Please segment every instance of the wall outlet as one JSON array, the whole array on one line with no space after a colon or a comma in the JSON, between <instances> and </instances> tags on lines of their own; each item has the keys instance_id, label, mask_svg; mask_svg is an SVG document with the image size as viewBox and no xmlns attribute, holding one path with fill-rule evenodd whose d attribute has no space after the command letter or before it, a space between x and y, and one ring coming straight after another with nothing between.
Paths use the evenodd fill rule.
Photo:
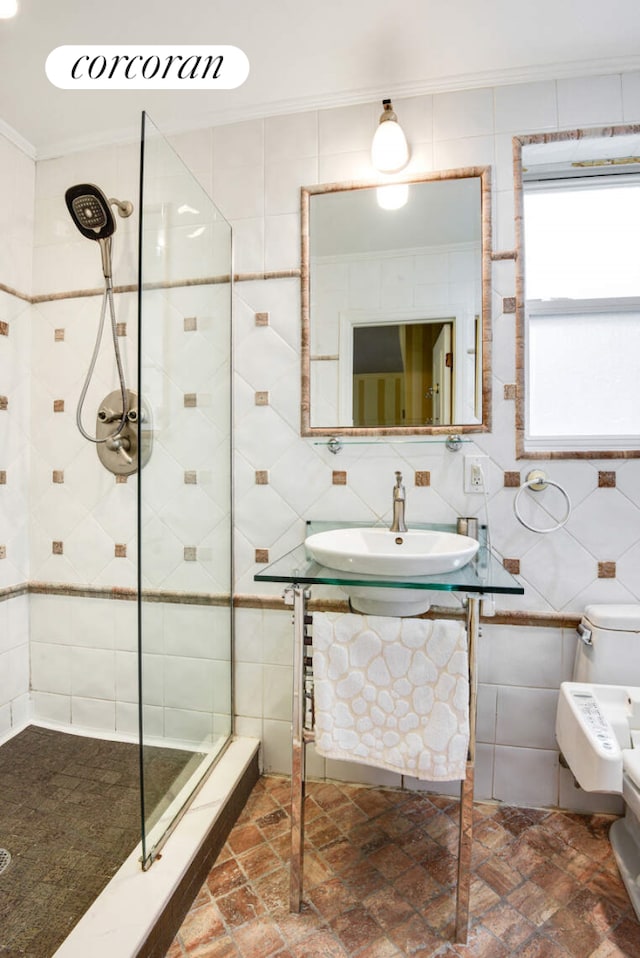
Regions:
<instances>
[{"instance_id":1,"label":"wall outlet","mask_svg":"<svg viewBox=\"0 0 640 958\"><path fill-rule=\"evenodd\" d=\"M485 455L465 455L464 460L464 493L484 493L485 489L484 481L488 481L488 471L489 457Z\"/></svg>"}]
</instances>

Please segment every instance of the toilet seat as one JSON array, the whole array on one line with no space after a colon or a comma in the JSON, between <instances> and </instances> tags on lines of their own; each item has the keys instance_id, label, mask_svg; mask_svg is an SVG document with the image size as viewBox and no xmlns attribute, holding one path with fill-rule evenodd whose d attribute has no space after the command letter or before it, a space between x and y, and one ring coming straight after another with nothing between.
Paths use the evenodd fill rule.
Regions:
<instances>
[{"instance_id":1,"label":"toilet seat","mask_svg":"<svg viewBox=\"0 0 640 958\"><path fill-rule=\"evenodd\" d=\"M595 685L587 683L563 682L560 689L556 723L556 736L560 749L580 786L586 791L593 791L622 794L623 766L623 751L632 751L625 706L627 698L626 690L620 686Z\"/></svg>"}]
</instances>

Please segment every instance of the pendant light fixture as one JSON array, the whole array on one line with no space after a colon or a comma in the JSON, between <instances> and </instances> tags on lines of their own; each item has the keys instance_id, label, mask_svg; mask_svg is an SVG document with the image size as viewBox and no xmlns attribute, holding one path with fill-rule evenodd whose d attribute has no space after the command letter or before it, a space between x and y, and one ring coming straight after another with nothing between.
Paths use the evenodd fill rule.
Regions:
<instances>
[{"instance_id":1,"label":"pendant light fixture","mask_svg":"<svg viewBox=\"0 0 640 958\"><path fill-rule=\"evenodd\" d=\"M382 173L396 173L403 169L409 161L409 149L406 137L393 110L390 98L382 101L384 108L372 141L371 156L373 166Z\"/></svg>"}]
</instances>

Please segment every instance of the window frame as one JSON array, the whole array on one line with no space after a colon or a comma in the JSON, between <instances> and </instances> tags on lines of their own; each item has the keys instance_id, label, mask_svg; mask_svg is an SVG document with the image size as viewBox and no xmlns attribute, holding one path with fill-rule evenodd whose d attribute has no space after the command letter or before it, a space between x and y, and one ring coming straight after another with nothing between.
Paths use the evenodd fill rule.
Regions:
<instances>
[{"instance_id":1,"label":"window frame","mask_svg":"<svg viewBox=\"0 0 640 958\"><path fill-rule=\"evenodd\" d=\"M516 245L514 252L516 270L516 459L640 458L640 435L610 437L601 435L575 436L531 436L529 430L530 419L529 408L531 393L529 386L529 315L536 315L587 312L602 312L615 304L615 311L640 310L640 297L610 297L598 299L555 299L525 301L525 268L524 200L526 176L523 172L522 151L526 145L554 142L640 133L640 125L625 126L513 137ZM588 175L583 171L568 174L566 168L545 174L539 188L549 190L553 182L576 180L575 189L588 188ZM628 179L627 175L615 171L614 176ZM528 188L536 189L532 179ZM602 185L602 167L598 178Z\"/></svg>"}]
</instances>

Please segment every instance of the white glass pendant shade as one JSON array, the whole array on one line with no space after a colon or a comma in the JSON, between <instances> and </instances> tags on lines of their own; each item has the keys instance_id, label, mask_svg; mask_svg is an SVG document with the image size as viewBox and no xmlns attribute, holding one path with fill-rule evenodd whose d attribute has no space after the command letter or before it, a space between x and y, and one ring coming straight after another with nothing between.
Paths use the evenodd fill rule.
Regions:
<instances>
[{"instance_id":1,"label":"white glass pendant shade","mask_svg":"<svg viewBox=\"0 0 640 958\"><path fill-rule=\"evenodd\" d=\"M385 100L383 113L373 138L371 150L372 165L379 171L385 173L392 173L400 171L407 165L409 158L409 149L406 137L393 111L389 100Z\"/></svg>"}]
</instances>

